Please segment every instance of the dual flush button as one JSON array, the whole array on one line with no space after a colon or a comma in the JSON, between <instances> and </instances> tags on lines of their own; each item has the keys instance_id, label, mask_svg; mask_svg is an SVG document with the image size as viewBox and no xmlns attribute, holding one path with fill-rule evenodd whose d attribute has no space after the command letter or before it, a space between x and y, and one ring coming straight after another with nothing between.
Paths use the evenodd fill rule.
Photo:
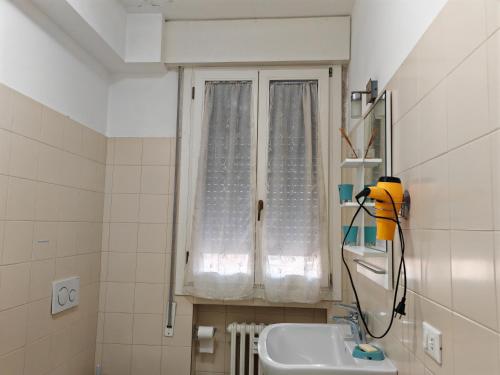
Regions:
<instances>
[{"instance_id":1,"label":"dual flush button","mask_svg":"<svg viewBox=\"0 0 500 375\"><path fill-rule=\"evenodd\" d=\"M79 297L80 277L72 277L66 279L54 281L52 284L52 315L53 315L78 305L79 303Z\"/></svg>"},{"instance_id":2,"label":"dual flush button","mask_svg":"<svg viewBox=\"0 0 500 375\"><path fill-rule=\"evenodd\" d=\"M59 289L58 294L58 303L61 307L65 305L69 302L74 302L76 297L77 293L75 289L72 289L68 290L68 288L64 286Z\"/></svg>"}]
</instances>

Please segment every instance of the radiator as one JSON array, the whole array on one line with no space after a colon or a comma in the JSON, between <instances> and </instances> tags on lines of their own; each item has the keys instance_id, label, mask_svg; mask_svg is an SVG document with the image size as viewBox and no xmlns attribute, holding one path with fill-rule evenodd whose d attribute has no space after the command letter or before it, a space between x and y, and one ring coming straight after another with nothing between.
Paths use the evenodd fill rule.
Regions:
<instances>
[{"instance_id":1,"label":"radiator","mask_svg":"<svg viewBox=\"0 0 500 375\"><path fill-rule=\"evenodd\" d=\"M235 323L228 324L227 330L230 334L231 345L230 360L230 375L262 375L262 371L258 359L258 347L257 347L259 335L265 327L265 324L247 323ZM258 366L254 366L256 362Z\"/></svg>"}]
</instances>

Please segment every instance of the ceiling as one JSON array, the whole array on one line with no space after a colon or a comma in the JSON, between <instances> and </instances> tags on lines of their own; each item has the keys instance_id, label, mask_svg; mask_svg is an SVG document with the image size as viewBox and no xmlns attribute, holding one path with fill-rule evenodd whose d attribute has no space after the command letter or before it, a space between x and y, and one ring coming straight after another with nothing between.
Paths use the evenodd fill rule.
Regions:
<instances>
[{"instance_id":1,"label":"ceiling","mask_svg":"<svg viewBox=\"0 0 500 375\"><path fill-rule=\"evenodd\" d=\"M350 15L355 0L117 0L122 3L128 12L161 12L167 20L215 19L261 18L298 17L328 16L343 15Z\"/></svg>"}]
</instances>

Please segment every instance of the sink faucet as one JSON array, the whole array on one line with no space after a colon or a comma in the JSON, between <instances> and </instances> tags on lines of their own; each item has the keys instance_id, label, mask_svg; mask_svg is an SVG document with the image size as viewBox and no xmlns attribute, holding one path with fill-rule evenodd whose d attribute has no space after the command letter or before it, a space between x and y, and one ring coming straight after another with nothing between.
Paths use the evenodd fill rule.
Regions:
<instances>
[{"instance_id":1,"label":"sink faucet","mask_svg":"<svg viewBox=\"0 0 500 375\"><path fill-rule=\"evenodd\" d=\"M348 316L333 316L332 320L335 323L345 324L349 324L351 329L351 334L352 336L347 339L352 339L358 344L362 343L366 343L366 331L363 323L360 317L361 312L360 312L355 304L350 304L338 303L335 305L348 311Z\"/></svg>"}]
</instances>

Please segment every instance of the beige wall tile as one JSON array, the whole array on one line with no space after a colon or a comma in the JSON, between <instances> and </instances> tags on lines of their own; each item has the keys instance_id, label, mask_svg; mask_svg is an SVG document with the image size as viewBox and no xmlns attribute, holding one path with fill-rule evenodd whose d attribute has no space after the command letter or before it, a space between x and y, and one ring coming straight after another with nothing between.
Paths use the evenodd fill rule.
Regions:
<instances>
[{"instance_id":1,"label":"beige wall tile","mask_svg":"<svg viewBox=\"0 0 500 375\"><path fill-rule=\"evenodd\" d=\"M29 291L30 263L20 263L20 264L0 266L0 310L2 310L28 303Z\"/></svg>"},{"instance_id":2,"label":"beige wall tile","mask_svg":"<svg viewBox=\"0 0 500 375\"><path fill-rule=\"evenodd\" d=\"M33 248L33 236L34 224L30 221L6 221L4 228L4 238L3 249L2 264L9 264L25 262L31 260L31 255Z\"/></svg>"},{"instance_id":3,"label":"beige wall tile","mask_svg":"<svg viewBox=\"0 0 500 375\"><path fill-rule=\"evenodd\" d=\"M11 129L12 123L12 108L13 94L13 90L2 84L0 84L0 128L5 129Z\"/></svg>"},{"instance_id":4,"label":"beige wall tile","mask_svg":"<svg viewBox=\"0 0 500 375\"><path fill-rule=\"evenodd\" d=\"M429 161L421 165L420 172L419 203L421 206L419 213L420 226L425 229L448 229L450 225L450 199L448 175L449 162L448 154Z\"/></svg>"},{"instance_id":5,"label":"beige wall tile","mask_svg":"<svg viewBox=\"0 0 500 375\"><path fill-rule=\"evenodd\" d=\"M162 335L162 315L158 314L134 314L133 341L134 345L161 345Z\"/></svg>"},{"instance_id":6,"label":"beige wall tile","mask_svg":"<svg viewBox=\"0 0 500 375\"><path fill-rule=\"evenodd\" d=\"M191 347L162 347L162 369L161 374L164 375L176 374L177 375L189 375L190 373L191 351Z\"/></svg>"},{"instance_id":7,"label":"beige wall tile","mask_svg":"<svg viewBox=\"0 0 500 375\"><path fill-rule=\"evenodd\" d=\"M63 133L63 148L67 151L77 154L81 154L83 146L83 132L82 127L75 122L69 118L66 118L65 121Z\"/></svg>"},{"instance_id":8,"label":"beige wall tile","mask_svg":"<svg viewBox=\"0 0 500 375\"><path fill-rule=\"evenodd\" d=\"M41 375L45 374L50 370L51 364L51 340L49 336L47 336L29 345L27 345L26 350L25 364L24 375Z\"/></svg>"},{"instance_id":9,"label":"beige wall tile","mask_svg":"<svg viewBox=\"0 0 500 375\"><path fill-rule=\"evenodd\" d=\"M33 181L10 177L8 185L8 192L6 210L6 218L10 220L33 220L35 211L36 183Z\"/></svg>"},{"instance_id":10,"label":"beige wall tile","mask_svg":"<svg viewBox=\"0 0 500 375\"><path fill-rule=\"evenodd\" d=\"M51 284L55 277L55 262L52 258L48 260L45 260L32 262L31 266L30 281L30 291L29 295L31 301L37 300L51 295L52 286Z\"/></svg>"},{"instance_id":11,"label":"beige wall tile","mask_svg":"<svg viewBox=\"0 0 500 375\"><path fill-rule=\"evenodd\" d=\"M170 166L142 166L141 185L141 193L148 194L168 194L170 186Z\"/></svg>"},{"instance_id":12,"label":"beige wall tile","mask_svg":"<svg viewBox=\"0 0 500 375\"><path fill-rule=\"evenodd\" d=\"M500 131L496 131L491 137L492 164L493 172L492 179L493 177L493 199L494 221L494 226L495 230L500 231Z\"/></svg>"},{"instance_id":13,"label":"beige wall tile","mask_svg":"<svg viewBox=\"0 0 500 375\"><path fill-rule=\"evenodd\" d=\"M52 362L55 366L59 366L64 364L68 359L71 355L70 351L71 347L71 333L69 325L64 327L54 332L55 333L51 336L52 342L51 344L52 348Z\"/></svg>"},{"instance_id":14,"label":"beige wall tile","mask_svg":"<svg viewBox=\"0 0 500 375\"><path fill-rule=\"evenodd\" d=\"M492 128L500 128L500 110L497 104L500 100L500 29L487 41L488 63L487 69L488 75L489 112L489 115ZM487 2L496 2L497 4L498 18L500 23L500 7L497 0L487 0Z\"/></svg>"},{"instance_id":15,"label":"beige wall tile","mask_svg":"<svg viewBox=\"0 0 500 375\"><path fill-rule=\"evenodd\" d=\"M447 78L447 96L448 138L448 148L454 148L464 144L486 133L491 130L491 124L488 117L488 93L487 70L483 68L487 65L487 51L485 45L476 51ZM467 86L466 92L462 89Z\"/></svg>"},{"instance_id":16,"label":"beige wall tile","mask_svg":"<svg viewBox=\"0 0 500 375\"><path fill-rule=\"evenodd\" d=\"M497 319L499 326L500 324L500 231L498 231L494 233L495 239L494 238L495 246L495 269L496 285L497 313Z\"/></svg>"},{"instance_id":17,"label":"beige wall tile","mask_svg":"<svg viewBox=\"0 0 500 375\"><path fill-rule=\"evenodd\" d=\"M3 175L0 175L0 219L5 219L6 213L7 196L8 192L8 177Z\"/></svg>"},{"instance_id":18,"label":"beige wall tile","mask_svg":"<svg viewBox=\"0 0 500 375\"><path fill-rule=\"evenodd\" d=\"M27 322L27 333L26 337L27 345L39 339L51 334L54 329L54 322L51 315L51 298L45 298L34 302L29 303L27 309L28 309Z\"/></svg>"},{"instance_id":19,"label":"beige wall tile","mask_svg":"<svg viewBox=\"0 0 500 375\"><path fill-rule=\"evenodd\" d=\"M423 290L422 269L422 263L423 259L422 252L422 231L416 230L404 230L403 232L405 240L405 258L407 273L408 288L418 293L419 293ZM398 245L397 245L400 250L399 243Z\"/></svg>"},{"instance_id":20,"label":"beige wall tile","mask_svg":"<svg viewBox=\"0 0 500 375\"><path fill-rule=\"evenodd\" d=\"M11 151L9 169L9 174L13 176L31 179L35 179L37 175L38 159L38 142L32 140L23 136L12 134L11 137Z\"/></svg>"},{"instance_id":21,"label":"beige wall tile","mask_svg":"<svg viewBox=\"0 0 500 375\"><path fill-rule=\"evenodd\" d=\"M165 275L165 254L139 253L137 256L137 263L136 280L137 282L154 283L163 283Z\"/></svg>"},{"instance_id":22,"label":"beige wall tile","mask_svg":"<svg viewBox=\"0 0 500 375\"><path fill-rule=\"evenodd\" d=\"M138 223L110 223L110 235L109 250L117 252L137 252Z\"/></svg>"},{"instance_id":23,"label":"beige wall tile","mask_svg":"<svg viewBox=\"0 0 500 375\"><path fill-rule=\"evenodd\" d=\"M138 239L138 252L165 252L167 247L167 225L163 224L139 224Z\"/></svg>"},{"instance_id":24,"label":"beige wall tile","mask_svg":"<svg viewBox=\"0 0 500 375\"><path fill-rule=\"evenodd\" d=\"M134 308L134 313L142 313L159 314L163 313L164 307L164 284L159 284L137 283L135 285ZM179 305L177 308L177 314L179 314Z\"/></svg>"},{"instance_id":25,"label":"beige wall tile","mask_svg":"<svg viewBox=\"0 0 500 375\"><path fill-rule=\"evenodd\" d=\"M77 223L71 222L58 222L57 249L57 255L58 257L74 255L76 254L76 247Z\"/></svg>"},{"instance_id":26,"label":"beige wall tile","mask_svg":"<svg viewBox=\"0 0 500 375\"><path fill-rule=\"evenodd\" d=\"M169 138L144 138L143 141L142 164L145 165L171 165L171 143Z\"/></svg>"},{"instance_id":27,"label":"beige wall tile","mask_svg":"<svg viewBox=\"0 0 500 375\"><path fill-rule=\"evenodd\" d=\"M103 339L104 343L125 344L132 344L132 336L133 324L134 318L132 314L114 313L105 313L104 318L104 334Z\"/></svg>"},{"instance_id":28,"label":"beige wall tile","mask_svg":"<svg viewBox=\"0 0 500 375\"><path fill-rule=\"evenodd\" d=\"M453 304L454 310L492 329L498 330L496 303L495 282L495 268L494 233L485 231L451 231L452 256Z\"/></svg>"},{"instance_id":29,"label":"beige wall tile","mask_svg":"<svg viewBox=\"0 0 500 375\"><path fill-rule=\"evenodd\" d=\"M4 173L7 174L9 170L10 155L11 149L11 133L4 130L0 128L0 173Z\"/></svg>"},{"instance_id":30,"label":"beige wall tile","mask_svg":"<svg viewBox=\"0 0 500 375\"><path fill-rule=\"evenodd\" d=\"M451 280L450 236L449 231L439 230L425 230L421 232L421 259L422 294L436 302L451 308L452 296L451 291L452 287Z\"/></svg>"},{"instance_id":31,"label":"beige wall tile","mask_svg":"<svg viewBox=\"0 0 500 375\"><path fill-rule=\"evenodd\" d=\"M419 72L418 65L418 54L413 50L408 56L403 64L395 75L398 82L397 88L393 92L393 101L394 103L393 118L396 123L417 103L418 97L418 76Z\"/></svg>"},{"instance_id":32,"label":"beige wall tile","mask_svg":"<svg viewBox=\"0 0 500 375\"><path fill-rule=\"evenodd\" d=\"M117 222L136 222L138 217L139 211L139 195L135 194L113 194L111 198L111 213L110 220Z\"/></svg>"},{"instance_id":33,"label":"beige wall tile","mask_svg":"<svg viewBox=\"0 0 500 375\"><path fill-rule=\"evenodd\" d=\"M59 185L38 182L36 185L35 220L54 221L58 221L61 217L61 213L60 200L62 189Z\"/></svg>"},{"instance_id":34,"label":"beige wall tile","mask_svg":"<svg viewBox=\"0 0 500 375\"><path fill-rule=\"evenodd\" d=\"M6 374L15 375L23 375L24 370L24 366L25 356L24 349L20 349L15 351L14 351L0 357L0 366Z\"/></svg>"},{"instance_id":35,"label":"beige wall tile","mask_svg":"<svg viewBox=\"0 0 500 375\"><path fill-rule=\"evenodd\" d=\"M46 107L43 107L42 111L41 134L39 139L43 142L58 148L62 148L64 144L63 141L64 129L66 121L67 121L65 116L57 112Z\"/></svg>"},{"instance_id":36,"label":"beige wall tile","mask_svg":"<svg viewBox=\"0 0 500 375\"><path fill-rule=\"evenodd\" d=\"M188 315L193 316L193 297L189 296L175 296L175 302L177 303L176 312L179 315Z\"/></svg>"},{"instance_id":37,"label":"beige wall tile","mask_svg":"<svg viewBox=\"0 0 500 375\"><path fill-rule=\"evenodd\" d=\"M76 264L77 256L70 256L68 257L56 258L56 271L55 278L57 279L69 277L73 276L77 271L77 266Z\"/></svg>"},{"instance_id":38,"label":"beige wall tile","mask_svg":"<svg viewBox=\"0 0 500 375\"><path fill-rule=\"evenodd\" d=\"M103 375L129 375L131 368L131 354L132 345L104 344L103 347L103 356L102 363Z\"/></svg>"},{"instance_id":39,"label":"beige wall tile","mask_svg":"<svg viewBox=\"0 0 500 375\"><path fill-rule=\"evenodd\" d=\"M140 197L139 222L144 223L167 223L168 217L168 196L164 195L155 195L141 194Z\"/></svg>"},{"instance_id":40,"label":"beige wall tile","mask_svg":"<svg viewBox=\"0 0 500 375\"><path fill-rule=\"evenodd\" d=\"M113 138L107 138L106 143L107 143L106 152L106 164L107 166L115 164L114 163L114 159L115 139Z\"/></svg>"},{"instance_id":41,"label":"beige wall tile","mask_svg":"<svg viewBox=\"0 0 500 375\"><path fill-rule=\"evenodd\" d=\"M0 331L3 333L0 336L0 355L6 354L14 350L24 346L26 338L26 330L27 308L25 305L0 312Z\"/></svg>"},{"instance_id":42,"label":"beige wall tile","mask_svg":"<svg viewBox=\"0 0 500 375\"><path fill-rule=\"evenodd\" d=\"M114 283L110 282L106 284L106 295L105 304L102 311L113 312L132 313L134 305L134 295L135 283Z\"/></svg>"},{"instance_id":43,"label":"beige wall tile","mask_svg":"<svg viewBox=\"0 0 500 375\"><path fill-rule=\"evenodd\" d=\"M83 127L82 130L83 131L82 138L83 147L82 151L82 155L90 159L97 161L101 163L105 163L106 157L106 137L87 127Z\"/></svg>"},{"instance_id":44,"label":"beige wall tile","mask_svg":"<svg viewBox=\"0 0 500 375\"><path fill-rule=\"evenodd\" d=\"M454 0L450 0L446 4L441 13L445 23L445 52L451 67L455 66L461 61L484 40L486 39L485 12L484 1ZM467 24L467 28L462 27Z\"/></svg>"},{"instance_id":45,"label":"beige wall tile","mask_svg":"<svg viewBox=\"0 0 500 375\"><path fill-rule=\"evenodd\" d=\"M132 350L132 364L131 375L142 375L146 374L151 375L161 375L161 358L162 350L160 346L155 346L133 345Z\"/></svg>"},{"instance_id":46,"label":"beige wall tile","mask_svg":"<svg viewBox=\"0 0 500 375\"><path fill-rule=\"evenodd\" d=\"M416 47L418 58L418 88L419 98L430 92L449 72L453 64L452 57L447 55L445 50L446 38L445 34L447 23L444 17L436 17L422 37Z\"/></svg>"},{"instance_id":47,"label":"beige wall tile","mask_svg":"<svg viewBox=\"0 0 500 375\"><path fill-rule=\"evenodd\" d=\"M420 140L420 127L421 129L419 107L415 107L396 124L393 129L395 142L394 145L394 169L396 173L403 171L417 164L421 160L420 151L421 153Z\"/></svg>"},{"instance_id":48,"label":"beige wall tile","mask_svg":"<svg viewBox=\"0 0 500 375\"><path fill-rule=\"evenodd\" d=\"M490 156L490 145L489 138L485 137L471 143L450 153L450 206L451 226L453 229L476 230L493 230L493 211L491 203L492 199L492 168ZM471 195L470 183L474 181L481 183L474 184L474 193ZM470 199L474 197L480 197L480 199Z\"/></svg>"},{"instance_id":49,"label":"beige wall tile","mask_svg":"<svg viewBox=\"0 0 500 375\"><path fill-rule=\"evenodd\" d=\"M17 133L37 140L40 135L42 106L38 103L31 99L14 91L13 90L12 99L12 130Z\"/></svg>"},{"instance_id":50,"label":"beige wall tile","mask_svg":"<svg viewBox=\"0 0 500 375\"><path fill-rule=\"evenodd\" d=\"M62 173L63 161L65 157L66 153L56 148L42 144L39 145L38 162L38 178L39 180L56 184L60 184L65 182L64 177Z\"/></svg>"},{"instance_id":51,"label":"beige wall tile","mask_svg":"<svg viewBox=\"0 0 500 375\"><path fill-rule=\"evenodd\" d=\"M114 165L141 165L142 149L142 140L139 138L115 138L114 143Z\"/></svg>"},{"instance_id":52,"label":"beige wall tile","mask_svg":"<svg viewBox=\"0 0 500 375\"><path fill-rule=\"evenodd\" d=\"M136 255L129 253L110 253L108 260L108 276L107 274L108 281L125 282L135 282L136 262Z\"/></svg>"},{"instance_id":53,"label":"beige wall tile","mask_svg":"<svg viewBox=\"0 0 500 375\"><path fill-rule=\"evenodd\" d=\"M141 177L141 166L125 166L115 165L113 168L113 172L112 193L140 193Z\"/></svg>"},{"instance_id":54,"label":"beige wall tile","mask_svg":"<svg viewBox=\"0 0 500 375\"><path fill-rule=\"evenodd\" d=\"M484 328L469 320L454 314L453 319L453 323L454 331L453 335L454 363L455 370L454 374L459 375L468 375L473 373L482 374L496 374L500 371L499 364L499 339L498 335Z\"/></svg>"},{"instance_id":55,"label":"beige wall tile","mask_svg":"<svg viewBox=\"0 0 500 375\"><path fill-rule=\"evenodd\" d=\"M420 116L420 134L421 138L420 142L421 148L421 161L426 161L438 155L447 151L447 124L446 101L446 85L440 84L426 97L422 101L419 108Z\"/></svg>"},{"instance_id":56,"label":"beige wall tile","mask_svg":"<svg viewBox=\"0 0 500 375\"><path fill-rule=\"evenodd\" d=\"M486 8L486 18L487 34L489 35L496 31L500 28L500 3L496 0L485 0Z\"/></svg>"}]
</instances>

